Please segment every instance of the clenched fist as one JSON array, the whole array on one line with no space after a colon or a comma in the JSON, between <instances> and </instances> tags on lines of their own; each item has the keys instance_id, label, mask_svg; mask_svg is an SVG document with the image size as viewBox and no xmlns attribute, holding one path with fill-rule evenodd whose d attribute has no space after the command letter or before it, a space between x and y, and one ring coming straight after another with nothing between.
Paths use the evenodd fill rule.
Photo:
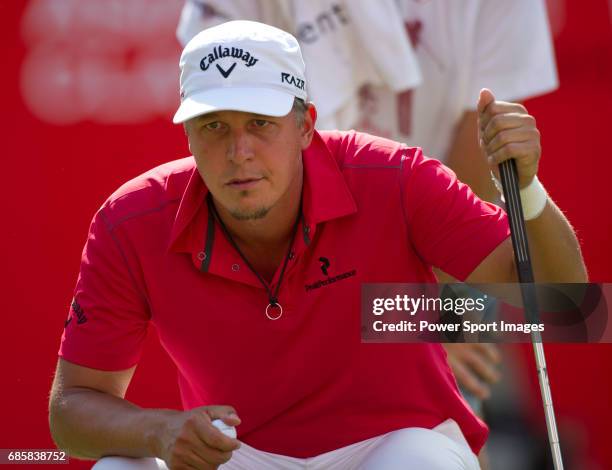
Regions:
<instances>
[{"instance_id":1,"label":"clenched fist","mask_svg":"<svg viewBox=\"0 0 612 470\"><path fill-rule=\"evenodd\" d=\"M222 419L228 426L236 426L240 424L240 420L233 408L228 406L205 406L182 412L177 411L168 414L168 418L163 429L158 436L158 457L164 460L170 470L196 469L201 470L212 470L231 459L232 452L240 447L240 442L225 435L211 423L214 419Z\"/></svg>"}]
</instances>

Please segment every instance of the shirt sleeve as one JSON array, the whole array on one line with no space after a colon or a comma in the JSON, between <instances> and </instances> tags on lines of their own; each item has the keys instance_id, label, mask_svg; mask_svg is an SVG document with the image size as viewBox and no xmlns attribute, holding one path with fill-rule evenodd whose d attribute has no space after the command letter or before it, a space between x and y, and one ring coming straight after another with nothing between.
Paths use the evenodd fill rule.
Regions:
<instances>
[{"instance_id":1,"label":"shirt sleeve","mask_svg":"<svg viewBox=\"0 0 612 470\"><path fill-rule=\"evenodd\" d=\"M480 2L480 7L476 21L471 69L468 92L465 97L464 109L474 109L480 89L484 87L490 88L500 100L513 101L522 100L554 90L558 87L558 81L551 35L544 0L485 0Z\"/></svg>"},{"instance_id":2,"label":"shirt sleeve","mask_svg":"<svg viewBox=\"0 0 612 470\"><path fill-rule=\"evenodd\" d=\"M412 158L405 158L402 163L402 200L410 239L418 254L427 264L438 267L447 273L462 281L504 240L510 235L506 213L496 205L480 200L469 187L458 180L453 172L438 161L423 156L421 150L417 149Z\"/></svg>"},{"instance_id":3,"label":"shirt sleeve","mask_svg":"<svg viewBox=\"0 0 612 470\"><path fill-rule=\"evenodd\" d=\"M128 257L120 245L105 216L102 208L93 219L83 252L79 274L73 298L59 348L59 356L70 362L92 368L103 370L123 370L131 367L139 361L147 331L150 316L144 292L138 287L134 272L128 265Z\"/></svg>"}]
</instances>

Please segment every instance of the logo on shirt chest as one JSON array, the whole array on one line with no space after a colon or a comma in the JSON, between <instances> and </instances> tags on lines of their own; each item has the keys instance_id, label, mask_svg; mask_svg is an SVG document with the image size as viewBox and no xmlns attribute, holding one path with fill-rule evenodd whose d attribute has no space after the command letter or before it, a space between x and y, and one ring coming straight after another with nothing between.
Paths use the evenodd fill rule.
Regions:
<instances>
[{"instance_id":1,"label":"logo on shirt chest","mask_svg":"<svg viewBox=\"0 0 612 470\"><path fill-rule=\"evenodd\" d=\"M304 284L306 292L316 289L347 279L356 275L356 269L351 270L339 273L340 274L334 274L334 268L329 258L322 256L318 258L319 266L321 272L325 277L312 283Z\"/></svg>"}]
</instances>

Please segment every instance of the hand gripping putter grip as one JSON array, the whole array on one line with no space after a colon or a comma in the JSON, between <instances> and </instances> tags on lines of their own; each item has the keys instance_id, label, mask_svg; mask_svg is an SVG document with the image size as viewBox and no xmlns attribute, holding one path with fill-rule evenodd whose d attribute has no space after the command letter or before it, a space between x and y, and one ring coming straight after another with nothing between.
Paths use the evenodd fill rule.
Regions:
<instances>
[{"instance_id":1,"label":"hand gripping putter grip","mask_svg":"<svg viewBox=\"0 0 612 470\"><path fill-rule=\"evenodd\" d=\"M501 180L510 227L512 242L521 290L526 319L529 323L539 323L539 315L534 282L534 278L528 243L526 228L520 197L516 164L515 159L508 159L499 165ZM563 465L559 440L545 358L541 335L539 331L532 331L531 335L546 421L548 436L555 470L563 470Z\"/></svg>"}]
</instances>

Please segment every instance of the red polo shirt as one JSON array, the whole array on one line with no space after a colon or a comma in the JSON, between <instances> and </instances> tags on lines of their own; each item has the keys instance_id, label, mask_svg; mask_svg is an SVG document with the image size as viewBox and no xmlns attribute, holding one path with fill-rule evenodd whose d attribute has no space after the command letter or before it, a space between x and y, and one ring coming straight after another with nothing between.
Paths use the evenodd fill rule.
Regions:
<instances>
[{"instance_id":1,"label":"red polo shirt","mask_svg":"<svg viewBox=\"0 0 612 470\"><path fill-rule=\"evenodd\" d=\"M450 417L457 421L475 453L486 439L486 426L474 416L460 396L441 345L393 344L362 344L360 340L360 284L366 282L436 282L430 266L435 265L463 280L509 233L506 216L499 208L480 201L439 162L423 156L420 150L360 133L320 132L304 154L303 216L279 293L284 316L275 322L265 317L268 294L225 237L205 203L207 190L191 158L170 162L132 180L115 192L94 217L84 252L74 300L58 353L70 362L101 370L123 370L138 362L148 323L154 322L163 345L178 367L182 402L186 409L209 404L233 405L242 419L238 438L257 449L297 457L309 457L400 428L416 426L430 428ZM321 257L328 259L327 274L322 269Z\"/></svg>"}]
</instances>

